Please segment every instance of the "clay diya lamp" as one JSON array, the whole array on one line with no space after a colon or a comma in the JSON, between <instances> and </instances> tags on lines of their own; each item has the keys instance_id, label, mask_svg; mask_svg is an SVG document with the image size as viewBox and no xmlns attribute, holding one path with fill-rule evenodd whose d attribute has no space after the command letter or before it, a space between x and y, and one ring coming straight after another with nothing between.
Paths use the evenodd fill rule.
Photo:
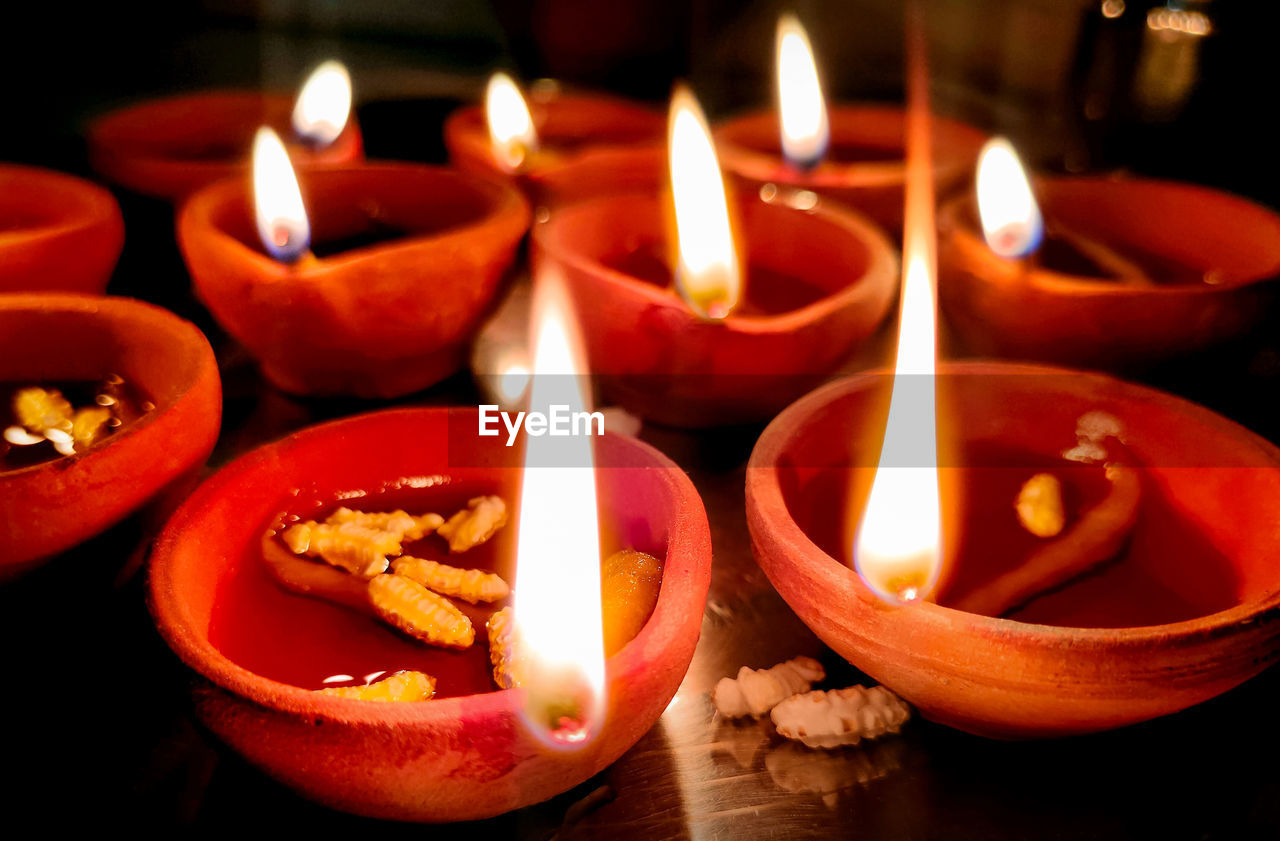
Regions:
<instances>
[{"instance_id":1,"label":"clay diya lamp","mask_svg":"<svg viewBox=\"0 0 1280 841\"><path fill-rule=\"evenodd\" d=\"M1236 686L1278 658L1280 575L1269 561L1273 541L1267 515L1280 491L1280 450L1232 422L1183 400L1101 375L1054 368L983 362L937 364L933 272L934 219L921 28L909 28L910 176L906 197L905 262L897 357L892 376L870 373L829 384L787 408L762 434L747 465L746 504L754 555L781 595L820 638L849 661L918 707L925 717L976 734L1005 738L1062 736L1124 726L1189 707Z\"/></svg>"},{"instance_id":2,"label":"clay diya lamp","mask_svg":"<svg viewBox=\"0 0 1280 841\"><path fill-rule=\"evenodd\" d=\"M769 202L753 194L740 202L728 202L701 113L691 95L681 91L672 102L674 120L688 120L692 131L673 131L673 155L688 156L673 168L676 237L670 234L668 198L656 193L610 196L563 207L533 229L533 257L536 268L561 274L574 291L592 369L609 398L637 416L669 425L699 427L764 420L815 384L882 323L896 291L897 256L884 233L860 215L812 196L778 193ZM730 206L736 213L743 254L738 254L728 216Z\"/></svg>"},{"instance_id":3,"label":"clay diya lamp","mask_svg":"<svg viewBox=\"0 0 1280 841\"><path fill-rule=\"evenodd\" d=\"M493 690L483 641L462 652L432 651L375 626L372 619L337 606L280 590L263 569L262 537L282 512L309 513L339 498L352 507L459 507L478 492L515 500L527 479L516 448L477 433L478 411L471 408L389 410L312 427L234 461L196 491L169 524L152 559L150 601L159 629L174 651L203 678L194 695L199 718L252 764L305 796L335 808L379 818L439 822L485 818L545 800L586 780L619 757L657 721L683 678L698 638L711 561L709 533L700 498L676 464L645 444L610 434L594 439L600 539L591 549L637 548L663 560L657 604L639 633L606 661L603 712L592 737L573 747L554 747L528 720L526 689ZM380 703L318 694L323 675L400 668L407 663L438 678L436 699L411 703ZM518 554L514 584L517 618L534 583L526 562L524 521L520 513L485 548L490 568L502 570ZM562 575L553 586L555 611L576 616L573 580ZM590 515L571 524L587 531ZM574 471L553 467L546 472L563 476ZM540 494L544 502L567 496Z\"/></svg>"},{"instance_id":4,"label":"clay diya lamp","mask_svg":"<svg viewBox=\"0 0 1280 841\"><path fill-rule=\"evenodd\" d=\"M525 199L512 187L439 167L403 164L355 164L300 174L305 211L283 150L278 146L264 177L281 181L258 189L257 231L253 188L247 177L216 183L189 199L178 220L179 243L193 279L196 294L223 327L256 357L266 378L282 390L297 394L393 397L426 388L457 370L465 362L467 344L495 299L530 219Z\"/></svg>"},{"instance_id":5,"label":"clay diya lamp","mask_svg":"<svg viewBox=\"0 0 1280 841\"><path fill-rule=\"evenodd\" d=\"M363 158L360 130L350 117L351 89L345 68L335 62L324 62L309 78L297 96L246 91L211 91L152 100L112 111L89 123L87 139L91 167L104 178L135 193L175 202L214 182L248 172L250 146L258 128L267 125L289 140L291 154L299 168L353 162Z\"/></svg>"},{"instance_id":6,"label":"clay diya lamp","mask_svg":"<svg viewBox=\"0 0 1280 841\"><path fill-rule=\"evenodd\" d=\"M1028 365L976 362L942 365L938 387L939 415L957 450L940 462L962 511L944 532L951 542L942 549L952 571L937 603L888 601L848 564L854 548L846 526L862 509L867 484L877 468L876 435L868 433L869 418L882 417L890 377L869 373L833 383L799 401L779 416L762 435L749 462L746 495L754 553L771 581L808 626L843 657L917 706L925 717L972 733L1003 738L1063 736L1118 727L1178 711L1224 692L1266 668L1277 658L1280 575L1270 561L1274 542L1266 523L1280 491L1280 449L1218 415L1181 399L1101 375ZM1078 509L1104 511L1115 502L1098 467L1065 467L1062 453L1077 444L1076 430L1101 418L1115 419L1140 492L1121 543L1106 548L1116 555L1106 563L1000 619L959 609L985 603L1037 541L1012 522L1018 485L1040 470L1060 475ZM1076 551L1088 526L1055 537L1056 548ZM909 520L918 526L928 520L912 509ZM944 523L951 507L943 493Z\"/></svg>"},{"instance_id":7,"label":"clay diya lamp","mask_svg":"<svg viewBox=\"0 0 1280 841\"><path fill-rule=\"evenodd\" d=\"M1136 367L1243 336L1260 322L1275 296L1275 278L1280 275L1280 214L1233 195L1189 184L1130 177L1048 177L1035 180L1034 195L1010 148L984 157L989 186L975 195L956 197L939 212L940 301L948 321L970 352L1108 369Z\"/></svg>"},{"instance_id":8,"label":"clay diya lamp","mask_svg":"<svg viewBox=\"0 0 1280 841\"><path fill-rule=\"evenodd\" d=\"M40 168L0 164L0 292L29 291L104 292L123 245L124 229L120 209L109 192L81 179Z\"/></svg>"},{"instance_id":9,"label":"clay diya lamp","mask_svg":"<svg viewBox=\"0 0 1280 841\"><path fill-rule=\"evenodd\" d=\"M135 398L138 415L83 448L78 442L62 457L50 450L48 459L26 459L26 446L13 446L14 428L8 427L0 451L0 578L12 576L99 533L157 497L167 487L203 465L217 438L221 412L220 382L213 353L206 339L194 326L157 307L125 298L63 294L9 294L0 296L0 376L6 417L18 389L25 387L62 387L112 380Z\"/></svg>"},{"instance_id":10,"label":"clay diya lamp","mask_svg":"<svg viewBox=\"0 0 1280 841\"><path fill-rule=\"evenodd\" d=\"M905 180L906 110L897 106L870 104L838 104L826 106L807 33L794 16L784 15L779 21L777 36L778 109L753 112L723 122L715 131L723 167L743 190L775 189L806 190L846 204L872 218L896 238L902 230ZM970 176L986 135L966 124L931 115L934 152L932 167L936 193L943 196L962 185Z\"/></svg>"},{"instance_id":11,"label":"clay diya lamp","mask_svg":"<svg viewBox=\"0 0 1280 841\"><path fill-rule=\"evenodd\" d=\"M613 97L583 93L563 93L555 83L535 85L527 102L517 85L504 73L495 73L488 83L484 106L467 106L453 113L444 124L444 136L451 163L460 169L517 183L535 205L551 205L571 199L580 186L564 185L563 168L578 165L606 170L611 178L645 177L643 168L638 176L618 175L616 152L636 146L660 143L665 129L664 115L648 107Z\"/></svg>"}]
</instances>

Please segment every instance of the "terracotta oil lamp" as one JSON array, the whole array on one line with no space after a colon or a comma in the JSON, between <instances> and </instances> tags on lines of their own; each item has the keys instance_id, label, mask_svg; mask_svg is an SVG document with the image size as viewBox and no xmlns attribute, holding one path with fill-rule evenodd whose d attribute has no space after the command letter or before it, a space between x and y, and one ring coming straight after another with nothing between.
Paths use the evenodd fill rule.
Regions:
<instances>
[{"instance_id":1,"label":"terracotta oil lamp","mask_svg":"<svg viewBox=\"0 0 1280 841\"><path fill-rule=\"evenodd\" d=\"M942 487L969 493L959 524L946 525L950 506L942 499L946 562L952 569L934 601L898 604L858 574L845 524L860 514L867 484L878 469L874 437L866 438L869 417L882 417L890 376L871 373L833 383L791 406L762 434L749 463L746 496L754 554L773 584L807 625L841 656L918 707L926 718L973 733L1002 738L1051 737L1105 730L1175 712L1224 692L1270 666L1279 652L1280 576L1271 560L1274 540L1264 525L1280 491L1280 450L1230 421L1183 400L1101 375L1011 363L969 362L943 365L938 385L940 418L949 416L957 455L942 462ZM1063 467L1061 451L1073 446L1078 419L1100 411L1121 420L1125 446L1140 465L1141 500L1136 523L1111 561L1002 617L969 611L1037 540L1011 527L1004 542L993 511L1012 519L1018 485L1036 472L1051 471L1084 496L1102 468ZM908 517L919 528L921 512L912 508Z\"/></svg>"},{"instance_id":2,"label":"terracotta oil lamp","mask_svg":"<svg viewBox=\"0 0 1280 841\"><path fill-rule=\"evenodd\" d=\"M351 85L343 65L330 61L318 66L296 96L244 91L215 91L175 96L141 103L107 113L88 124L88 147L91 166L104 178L137 194L178 201L210 183L248 172L250 146L257 128L267 124L288 140L298 168L358 161L363 157L360 130L350 116Z\"/></svg>"},{"instance_id":3,"label":"terracotta oil lamp","mask_svg":"<svg viewBox=\"0 0 1280 841\"><path fill-rule=\"evenodd\" d=\"M598 94L564 93L553 83L533 86L528 102L514 81L504 73L495 73L488 83L484 106L464 107L449 117L445 124L445 142L452 164L462 170L513 181L539 206L561 203L574 197L562 180L562 169L572 166L594 167L616 177L615 154L633 147L660 143L666 126L662 114L642 105Z\"/></svg>"},{"instance_id":4,"label":"terracotta oil lamp","mask_svg":"<svg viewBox=\"0 0 1280 841\"><path fill-rule=\"evenodd\" d=\"M766 186L806 190L846 204L872 218L896 238L901 233L905 175L905 110L897 106L869 104L826 105L808 36L798 19L788 13L779 19L776 42L778 109L750 113L722 123L715 133L724 168L744 190L756 190ZM934 148L933 175L938 193L943 196L963 184L971 173L986 135L965 124L931 115Z\"/></svg>"},{"instance_id":5,"label":"terracotta oil lamp","mask_svg":"<svg viewBox=\"0 0 1280 841\"><path fill-rule=\"evenodd\" d=\"M183 206L178 223L179 241L198 295L222 325L256 357L266 378L283 390L297 394L388 397L406 394L432 385L458 369L465 360L467 343L494 301L530 219L524 198L511 187L439 167L390 163L355 164L303 173L295 182L284 149L264 133L255 187L247 178L233 178L200 191Z\"/></svg>"},{"instance_id":6,"label":"terracotta oil lamp","mask_svg":"<svg viewBox=\"0 0 1280 841\"><path fill-rule=\"evenodd\" d=\"M103 293L123 246L124 228L120 209L108 191L87 181L57 172L28 166L0 164L0 292L27 291L31 292L52 291Z\"/></svg>"},{"instance_id":7,"label":"terracotta oil lamp","mask_svg":"<svg viewBox=\"0 0 1280 841\"><path fill-rule=\"evenodd\" d=\"M691 94L681 90L672 103L673 226L667 198L657 192L603 197L562 208L534 227L534 265L564 276L578 301L592 369L610 398L638 416L665 424L696 427L765 419L815 384L879 326L895 293L896 257L885 234L855 213L809 194L778 191L767 200L754 194L739 203L728 200L701 112ZM743 248L734 242L729 209L735 210ZM639 165L652 166L654 153L641 149Z\"/></svg>"},{"instance_id":8,"label":"terracotta oil lamp","mask_svg":"<svg viewBox=\"0 0 1280 841\"><path fill-rule=\"evenodd\" d=\"M75 444L68 454L15 467L5 465L10 455L37 442L23 440L28 433L9 426L0 447L0 578L7 578L94 536L146 504L203 465L217 438L221 413L220 382L212 349L196 327L155 306L124 298L62 294L9 294L0 296L0 380L7 404L15 388L95 381L114 376L138 396L141 415L89 445Z\"/></svg>"},{"instance_id":9,"label":"terracotta oil lamp","mask_svg":"<svg viewBox=\"0 0 1280 841\"><path fill-rule=\"evenodd\" d=\"M760 437L748 466L746 501L754 554L779 592L817 635L848 660L918 707L924 717L977 734L1005 738L1062 736L1123 726L1183 709L1225 691L1264 669L1277 658L1280 574L1269 561L1273 544L1268 515L1280 493L1280 449L1215 414L1179 399L1098 374L1003 363L936 363L933 202L923 66L913 60L904 283L897 360L892 375L868 373L830 384L800 400L776 418Z\"/></svg>"},{"instance_id":10,"label":"terracotta oil lamp","mask_svg":"<svg viewBox=\"0 0 1280 841\"><path fill-rule=\"evenodd\" d=\"M520 448L507 448L501 438L479 436L476 408L386 410L313 427L240 458L203 485L169 523L152 560L151 603L157 625L172 648L203 680L195 692L197 714L211 729L253 764L305 796L342 810L380 818L438 822L486 818L544 800L585 781L619 757L657 721L683 679L698 637L711 562L708 524L695 489L677 465L646 444L621 436L563 439L528 437L522 469ZM369 507L413 505L406 493L440 506L441 494L459 502L478 492L520 501L512 523L494 539L494 569L514 558L515 623L537 646L536 663L565 662L594 689L592 710L569 727L546 728L531 686L493 691L481 642L462 652L421 652L423 670L439 676L437 699L415 703L379 703L314 693L323 673L398 666L392 652L423 650L364 624L371 621L346 609L281 591L262 569L262 535L283 512L308 511L322 499ZM656 605L636 636L607 658L591 624L601 622L599 551L614 544L649 552L664 560ZM544 320L537 334L535 373L567 374L563 321ZM545 377L553 390L577 378ZM535 376L533 405L540 405L542 376ZM287 635L267 630L282 621L290 626ZM590 514L565 516L583 504ZM350 502L360 488L370 497Z\"/></svg>"},{"instance_id":11,"label":"terracotta oil lamp","mask_svg":"<svg viewBox=\"0 0 1280 841\"><path fill-rule=\"evenodd\" d=\"M1036 179L1033 190L1008 144L993 144L983 157L976 194L954 198L940 210L940 298L945 316L969 352L1105 369L1131 368L1205 348L1244 335L1261 321L1275 296L1275 280L1280 274L1280 215L1239 197L1194 185L1130 177L1056 177Z\"/></svg>"}]
</instances>

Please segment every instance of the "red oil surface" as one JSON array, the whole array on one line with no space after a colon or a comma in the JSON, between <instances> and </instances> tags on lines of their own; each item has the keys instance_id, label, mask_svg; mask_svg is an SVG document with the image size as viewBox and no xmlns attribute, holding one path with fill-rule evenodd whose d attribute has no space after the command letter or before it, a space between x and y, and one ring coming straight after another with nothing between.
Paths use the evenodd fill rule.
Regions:
<instances>
[{"instance_id":1,"label":"red oil surface","mask_svg":"<svg viewBox=\"0 0 1280 841\"><path fill-rule=\"evenodd\" d=\"M1113 560L1051 592L1039 596L1007 616L1021 621L1075 627L1132 627L1188 620L1229 608L1238 602L1238 583L1234 566L1144 478L1138 518L1126 547ZM1108 484L1101 467L1015 451L986 443L964 447L958 467L942 467L946 575L938 599L944 605L982 586L984 582L1017 565L1046 540L1029 534L1018 522L1014 505L1020 486L1035 473L1048 472L1058 477L1063 487L1067 527L1105 495ZM849 526L850 471L833 468L819 472L789 497L789 508L809 537L827 553L851 566L853 531ZM859 499L852 509L858 517L863 503Z\"/></svg>"},{"instance_id":2,"label":"red oil surface","mask_svg":"<svg viewBox=\"0 0 1280 841\"><path fill-rule=\"evenodd\" d=\"M793 311L809 305L829 295L829 291L794 275L786 274L759 264L748 264L745 272L742 298L732 314L736 316L771 316ZM609 268L651 284L664 288L672 286L673 271L666 259L661 255L657 244L649 244L604 261Z\"/></svg>"},{"instance_id":3,"label":"red oil surface","mask_svg":"<svg viewBox=\"0 0 1280 841\"><path fill-rule=\"evenodd\" d=\"M364 683L368 675L407 669L423 671L437 677L437 697L461 696L494 690L484 626L489 615L509 602L476 605L454 602L476 625L476 642L462 651L433 647L403 635L374 617L330 603L289 592L276 583L262 558L258 542L254 540L224 577L212 611L209 639L228 658L260 676L308 689ZM262 530L299 518L322 520L340 505L363 511L404 510L412 514L435 512L447 518L476 496L499 493L509 504L508 522L492 539L463 553L451 554L444 539L436 535L402 545L405 554L468 568L481 568L498 573L513 585L518 517L511 500L500 488L473 483L452 483L432 488L399 490L365 498L325 503L318 509L304 502ZM623 547L609 528L602 528L602 558ZM349 675L351 680L325 681L338 675Z\"/></svg>"}]
</instances>

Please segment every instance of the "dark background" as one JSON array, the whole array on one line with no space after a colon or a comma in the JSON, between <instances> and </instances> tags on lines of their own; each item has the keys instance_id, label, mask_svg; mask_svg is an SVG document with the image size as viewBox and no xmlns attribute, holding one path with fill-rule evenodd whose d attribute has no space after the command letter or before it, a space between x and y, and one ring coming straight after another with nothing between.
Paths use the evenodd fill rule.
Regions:
<instances>
[{"instance_id":1,"label":"dark background","mask_svg":"<svg viewBox=\"0 0 1280 841\"><path fill-rule=\"evenodd\" d=\"M80 151L80 126L87 117L125 101L165 92L217 86L258 86L292 91L312 65L334 56L351 66L362 108L375 110L389 99L472 99L489 70L506 66L528 79L544 75L661 102L676 78L690 78L712 117L772 99L772 31L779 10L794 8L808 23L831 98L900 99L902 4L896 0L799 0L795 3L655 0L492 0L360 0L208 0L204 2L26 3L7 9L0 46L5 108L0 159L67 165ZM1274 151L1274 53L1280 20L1272 3L1222 0L1179 4L1209 14L1214 32L1199 44L1187 91L1166 108L1151 106L1161 84L1141 81L1144 58L1169 85L1168 56L1144 41L1145 0L1133 0L1120 18L1106 20L1093 0L931 0L929 7L936 108L1009 136L1041 167L1077 171L1125 168L1211 183L1268 201L1278 190ZM382 141L388 151L420 159L441 158L439 136L423 131Z\"/></svg>"},{"instance_id":2,"label":"dark background","mask_svg":"<svg viewBox=\"0 0 1280 841\"><path fill-rule=\"evenodd\" d=\"M834 768L849 778L831 800L780 791L765 771L767 747L751 752L760 734L747 729L707 730L706 684L750 658L759 665L820 647L778 599L750 558L742 512L742 465L759 429L696 435L648 428L643 434L689 470L707 503L717 552L712 605L682 708L607 773L549 804L476 827L406 830L446 837L561 837L575 834L639 838L1060 838L1259 839L1280 837L1280 768L1276 763L1280 678L1273 672L1188 713L1116 733L1051 743L996 744L923 723L868 754L870 766ZM336 56L350 66L369 154L441 162L440 120L459 103L475 99L489 70L504 66L528 80L545 74L662 103L676 77L691 79L713 118L770 101L775 2L554 0L476 2L399 0L31 4L6 9L0 28L0 159L84 173L83 122L112 106L164 92L233 85L293 90L315 63ZM135 518L0 592L0 769L0 819L52 828L78 823L141 828L187 826L242 832L282 826L294 836L397 832L311 806L243 764L192 723L186 699L188 676L153 633L138 578L117 579L124 557L148 535L149 524ZM1215 31L1192 49L1161 56L1143 34L1146 4L1134 1L1117 21L1102 17L1098 3L1069 0L935 0L928 5L936 110L1009 135L1040 168L1078 172L1124 169L1212 184L1280 206L1275 133L1277 20L1269 2L1188 3L1210 15ZM891 0L794 3L809 25L831 98L901 100L902 8ZM1277 441L1280 358L1271 325L1236 346L1140 374L1142 378L1206 403ZM369 406L296 401L269 390L187 297L169 302L209 330L223 364L227 409L217 463L257 442L312 421ZM111 292L187 286L165 210L124 195L129 241ZM427 392L429 402L475 402L465 373ZM584 817L572 807L603 785L619 796ZM1186 86L1177 89L1160 67L1185 70ZM839 678L857 678L826 653Z\"/></svg>"}]
</instances>

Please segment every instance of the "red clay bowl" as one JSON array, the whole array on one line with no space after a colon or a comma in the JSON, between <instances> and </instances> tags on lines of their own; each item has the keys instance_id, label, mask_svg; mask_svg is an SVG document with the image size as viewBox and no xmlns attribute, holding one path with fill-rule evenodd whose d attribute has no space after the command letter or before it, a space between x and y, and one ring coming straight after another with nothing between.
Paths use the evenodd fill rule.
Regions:
<instances>
[{"instance_id":1,"label":"red clay bowl","mask_svg":"<svg viewBox=\"0 0 1280 841\"><path fill-rule=\"evenodd\" d=\"M115 110L93 120L86 131L91 167L106 179L138 193L176 201L200 188L226 178L248 173L253 136L260 126L269 126L288 142L293 136L291 117L294 101L291 95L243 91L210 91L152 100ZM342 133L331 144L318 149L299 142L290 143L290 156L296 168L358 161L364 156L361 136L353 114Z\"/></svg>"},{"instance_id":2,"label":"red clay bowl","mask_svg":"<svg viewBox=\"0 0 1280 841\"><path fill-rule=\"evenodd\" d=\"M298 504L298 495L332 498L339 492L435 477L461 489L479 483L517 501L520 448L507 448L495 438L478 438L475 409L412 409L377 412L310 428L238 459L200 487L165 528L151 561L150 602L159 630L177 654L206 680L195 691L196 710L205 724L253 764L305 796L337 809L380 818L437 822L483 818L545 800L580 783L613 762L657 721L686 673L699 633L711 562L709 529L701 500L683 471L656 450L631 438L605 434L596 444L602 529L624 543L666 557L657 606L641 632L608 661L608 717L595 739L578 752L550 751L529 734L519 720L523 697L520 690L493 691L410 704L383 704L326 696L263 677L227 657L209 638L215 615L234 623L239 615L228 600L229 582L244 564L260 563L260 539L274 517Z\"/></svg>"},{"instance_id":3,"label":"red clay bowl","mask_svg":"<svg viewBox=\"0 0 1280 841\"><path fill-rule=\"evenodd\" d=\"M123 246L124 228L120 209L109 191L81 179L40 168L0 164L0 293L58 291L102 294L106 287Z\"/></svg>"},{"instance_id":4,"label":"red clay bowl","mask_svg":"<svg viewBox=\"0 0 1280 841\"><path fill-rule=\"evenodd\" d=\"M0 473L0 578L9 577L106 529L159 494L168 484L203 465L217 438L221 414L221 389L215 359L207 340L194 326L155 306L124 298L56 294L0 296L0 382L19 383L95 379L117 372L155 404L155 409L83 453Z\"/></svg>"},{"instance_id":5,"label":"red clay bowl","mask_svg":"<svg viewBox=\"0 0 1280 841\"><path fill-rule=\"evenodd\" d=\"M914 704L925 717L972 733L1003 738L1051 737L1105 730L1175 712L1226 691L1266 668L1280 654L1280 570L1275 563L1276 503L1280 496L1280 450L1230 421L1178 398L1100 375L1043 367L979 362L946 365L938 382L940 417L957 419L949 431L965 449L994 444L1017 458L965 467L1061 460L1060 451L1073 445L1076 419L1086 411L1103 410L1121 419L1127 447L1141 463L1142 506L1128 545L1119 560L1029 604L1014 616L1053 624L976 615L933 603L893 606L879 599L847 563L850 541L843 531L847 509L850 479L867 488L875 470L888 376L867 373L830 384L789 407L762 433L749 462L746 489L748 522L756 558L778 591L806 624L840 655ZM980 583L1016 561L992 551L976 529L968 534L978 551L966 552L950 573L955 591L961 579ZM1013 484L1007 502L1000 496L994 510L1012 510Z\"/></svg>"},{"instance_id":6,"label":"red clay bowl","mask_svg":"<svg viewBox=\"0 0 1280 841\"><path fill-rule=\"evenodd\" d=\"M764 184L811 190L829 198L843 202L869 216L896 238L901 235L905 177L905 110L897 106L863 105L836 105L829 108L830 148L827 160L807 171L789 166L782 155L776 110L757 111L725 122L715 130L722 167L738 181L754 191ZM966 181L971 174L987 135L971 126L935 116L933 141L935 190L942 197Z\"/></svg>"},{"instance_id":7,"label":"red clay bowl","mask_svg":"<svg viewBox=\"0 0 1280 841\"><path fill-rule=\"evenodd\" d=\"M457 110L445 121L444 138L451 164L462 170L516 182L536 204L547 203L556 197L544 182L556 178L561 169L592 158L596 152L623 149L662 141L666 134L666 114L647 106L622 99L596 94L562 94L543 99L531 98L529 104L539 138L540 150L519 175L512 175L494 160L483 106L469 106Z\"/></svg>"},{"instance_id":8,"label":"red clay bowl","mask_svg":"<svg viewBox=\"0 0 1280 841\"><path fill-rule=\"evenodd\" d=\"M781 195L770 203L751 196L739 204L740 241L745 247L745 303L768 294L784 299L803 286L814 292L803 301L710 322L698 317L670 287L662 198L650 193L599 198L561 209L533 229L533 261L562 274L572 289L593 374L600 377L608 396L635 414L667 425L694 427L765 420L815 384L882 323L895 294L898 278L896 255L884 232L862 217L838 205L824 202L803 210L793 206Z\"/></svg>"},{"instance_id":9,"label":"red clay bowl","mask_svg":"<svg viewBox=\"0 0 1280 841\"><path fill-rule=\"evenodd\" d=\"M392 397L426 388L459 369L465 360L467 345L495 299L529 221L530 211L523 197L511 187L439 167L388 163L357 164L298 174L311 222L313 248L381 232L391 238L290 265L275 260L262 250L255 227L249 179L234 178L201 190L184 205L178 219L178 239L197 294L223 327L257 358L266 377L282 390L299 394Z\"/></svg>"},{"instance_id":10,"label":"red clay bowl","mask_svg":"<svg viewBox=\"0 0 1280 841\"><path fill-rule=\"evenodd\" d=\"M1215 343L1245 334L1259 323L1276 294L1274 280L1280 273L1280 214L1230 194L1188 184L1136 178L1064 177L1038 179L1036 189L1046 219L1069 227L1081 235L1093 235L1142 263L1144 255L1183 266L1207 281L1138 286L1051 271L995 256L981 238L972 196L961 196L943 206L939 216L939 296L945 317L972 352L1082 366L1115 369L1200 350Z\"/></svg>"}]
</instances>

